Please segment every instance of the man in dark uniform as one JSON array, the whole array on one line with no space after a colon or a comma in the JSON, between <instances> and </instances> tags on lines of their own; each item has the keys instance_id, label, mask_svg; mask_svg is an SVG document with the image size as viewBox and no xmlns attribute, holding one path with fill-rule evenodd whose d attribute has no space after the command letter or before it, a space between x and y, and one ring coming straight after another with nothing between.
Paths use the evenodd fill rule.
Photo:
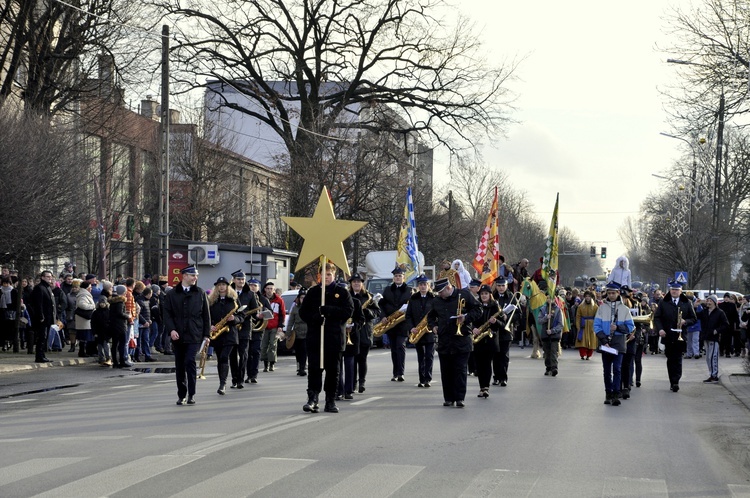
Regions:
<instances>
[{"instance_id":1,"label":"man in dark uniform","mask_svg":"<svg viewBox=\"0 0 750 498\"><path fill-rule=\"evenodd\" d=\"M257 377L259 370L259 366L261 351L261 345L263 334L263 330L254 330L259 323L253 320L252 325L253 329L251 335L247 363L247 377L244 383L257 383ZM247 280L248 289L255 295L258 302L258 306L263 306L263 310L271 310L271 305L267 298L260 293L259 285L260 281L254 278Z\"/></svg>"},{"instance_id":2,"label":"man in dark uniform","mask_svg":"<svg viewBox=\"0 0 750 498\"><path fill-rule=\"evenodd\" d=\"M473 346L471 326L472 322L478 320L482 314L481 306L477 299L466 289L454 289L447 279L440 279L435 282L435 290L438 297L432 301L432 308L428 314L428 325L438 338L438 354L440 363L444 400L444 406L453 406L464 407L468 372L467 367L468 358Z\"/></svg>"},{"instance_id":3,"label":"man in dark uniform","mask_svg":"<svg viewBox=\"0 0 750 498\"><path fill-rule=\"evenodd\" d=\"M358 384L358 392L362 394L365 390L366 377L368 368L367 361L369 350L373 343L373 320L380 315L380 310L377 303L373 299L369 292L363 287L363 277L358 273L354 273L350 279L350 292L353 299L359 300L365 320L363 325L359 329L359 348L358 352L355 356L355 374Z\"/></svg>"},{"instance_id":4,"label":"man in dark uniform","mask_svg":"<svg viewBox=\"0 0 750 498\"><path fill-rule=\"evenodd\" d=\"M308 290L306 297L301 303L299 311L300 316L308 325L307 343L309 368L307 393L308 399L302 410L306 412L318 413L318 398L321 390L325 390L325 412L338 413L335 398L339 375L340 360L346 344L346 335L345 331L346 321L353 315L354 307L351 295L345 287L338 286L335 281L336 266L329 263L325 268L324 282L325 288L325 300L322 306L323 286L317 285ZM322 347L323 361L321 369L321 335L323 335ZM325 385L323 385L323 370L326 371Z\"/></svg>"},{"instance_id":5,"label":"man in dark uniform","mask_svg":"<svg viewBox=\"0 0 750 498\"><path fill-rule=\"evenodd\" d=\"M513 315L512 321L509 327L511 331L507 331L504 325L497 333L499 341L499 351L493 355L493 385L507 386L509 359L509 349L513 336L514 325L518 320L521 314L517 309ZM513 295L508 289L508 281L502 276L495 279L494 283L495 285L494 296L498 303L501 310L511 304L518 305L518 302L513 303ZM506 320L511 317L505 316Z\"/></svg>"},{"instance_id":6,"label":"man in dark uniform","mask_svg":"<svg viewBox=\"0 0 750 498\"><path fill-rule=\"evenodd\" d=\"M665 345L665 354L667 358L667 367L671 392L679 392L679 381L682 375L682 356L686 349L686 344L681 333L686 333L687 327L695 323L697 319L691 302L686 296L682 295L682 283L671 280L668 284L669 290L669 295L664 297L659 303L653 317L654 326Z\"/></svg>"},{"instance_id":7,"label":"man in dark uniform","mask_svg":"<svg viewBox=\"0 0 750 498\"><path fill-rule=\"evenodd\" d=\"M194 265L181 269L182 281L167 293L164 304L163 317L165 324L165 330L169 333L172 343L175 358L176 378L178 393L177 405L195 405L195 399L197 371L195 357L203 341L209 341L211 322L208 302L205 292L197 285L198 273Z\"/></svg>"},{"instance_id":8,"label":"man in dark uniform","mask_svg":"<svg viewBox=\"0 0 750 498\"><path fill-rule=\"evenodd\" d=\"M232 379L232 383L231 388L241 389L244 388L243 380L246 374L248 361L248 355L250 340L252 332L252 320L248 317L242 324L238 332L238 345L234 347L230 354L230 367ZM233 281L231 286L237 293L240 307L245 306L244 312L247 313L256 310L252 315L257 316L259 309L257 295L251 291L249 286L246 282L246 278L242 269L232 273Z\"/></svg>"},{"instance_id":9,"label":"man in dark uniform","mask_svg":"<svg viewBox=\"0 0 750 498\"><path fill-rule=\"evenodd\" d=\"M52 362L46 357L47 345L47 335L51 326L57 322L57 303L51 289L54 278L53 274L49 271L43 271L40 276L40 283L34 287L31 294L30 311L31 322L34 332L34 341L36 348L35 362L40 363Z\"/></svg>"},{"instance_id":10,"label":"man in dark uniform","mask_svg":"<svg viewBox=\"0 0 750 498\"><path fill-rule=\"evenodd\" d=\"M405 320L410 334L415 334L417 331L417 327L430 310L432 301L436 297L431 291L429 287L429 279L423 274L416 278L418 292L412 294L407 307ZM419 339L415 346L417 352L419 379L418 387L431 387L435 341L436 335L430 330Z\"/></svg>"},{"instance_id":11,"label":"man in dark uniform","mask_svg":"<svg viewBox=\"0 0 750 498\"><path fill-rule=\"evenodd\" d=\"M404 312L412 293L412 289L404 283L404 270L398 266L392 271L393 277L393 283L384 289L382 298L379 303L382 315L381 316L382 320L386 320L390 315L403 308ZM408 325L405 320L386 332L390 341L391 357L393 368L393 376L391 381L395 381L404 382L406 352L406 344L408 337Z\"/></svg>"}]
</instances>

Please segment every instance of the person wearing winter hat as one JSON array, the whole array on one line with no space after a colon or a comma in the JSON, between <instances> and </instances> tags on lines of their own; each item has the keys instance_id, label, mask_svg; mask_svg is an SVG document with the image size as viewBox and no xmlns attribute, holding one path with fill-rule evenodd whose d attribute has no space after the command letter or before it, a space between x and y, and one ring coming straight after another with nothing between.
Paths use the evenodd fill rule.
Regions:
<instances>
[{"instance_id":1,"label":"person wearing winter hat","mask_svg":"<svg viewBox=\"0 0 750 498\"><path fill-rule=\"evenodd\" d=\"M679 392L679 381L682 375L682 356L687 349L683 334L686 334L688 327L695 323L697 319L692 303L682 292L682 284L674 280L668 283L669 295L664 297L658 304L653 317L654 328L662 339L665 346L665 355L667 359L667 368L671 392Z\"/></svg>"},{"instance_id":2,"label":"person wearing winter hat","mask_svg":"<svg viewBox=\"0 0 750 498\"><path fill-rule=\"evenodd\" d=\"M719 377L718 361L720 354L720 341L723 333L725 333L729 326L729 322L727 317L723 310L718 307L719 299L717 295L713 294L708 296L704 302L706 306L698 314L701 323L700 340L705 343L706 356L706 360L709 372L709 377L702 382L707 383L718 383Z\"/></svg>"}]
</instances>

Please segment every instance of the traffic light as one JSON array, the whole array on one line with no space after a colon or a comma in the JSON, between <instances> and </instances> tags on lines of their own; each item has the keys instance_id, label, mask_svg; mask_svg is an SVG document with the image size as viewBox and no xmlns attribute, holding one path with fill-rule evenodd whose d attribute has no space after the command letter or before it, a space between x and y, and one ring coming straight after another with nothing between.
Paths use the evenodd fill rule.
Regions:
<instances>
[{"instance_id":1,"label":"traffic light","mask_svg":"<svg viewBox=\"0 0 750 498\"><path fill-rule=\"evenodd\" d=\"M594 258L595 256L596 258L596 247L594 246L590 246L590 257Z\"/></svg>"},{"instance_id":2,"label":"traffic light","mask_svg":"<svg viewBox=\"0 0 750 498\"><path fill-rule=\"evenodd\" d=\"M605 247L601 247L601 258L604 259L607 257L606 254L607 248Z\"/></svg>"}]
</instances>

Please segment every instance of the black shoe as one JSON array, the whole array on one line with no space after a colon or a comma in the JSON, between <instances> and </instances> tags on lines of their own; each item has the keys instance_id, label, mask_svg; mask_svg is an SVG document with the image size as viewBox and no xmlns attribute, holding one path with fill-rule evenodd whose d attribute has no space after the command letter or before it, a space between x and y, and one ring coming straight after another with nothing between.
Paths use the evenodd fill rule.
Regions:
<instances>
[{"instance_id":1,"label":"black shoe","mask_svg":"<svg viewBox=\"0 0 750 498\"><path fill-rule=\"evenodd\" d=\"M236 387L238 389L243 389L244 387L245 386L241 383L238 383Z\"/></svg>"},{"instance_id":2,"label":"black shoe","mask_svg":"<svg viewBox=\"0 0 750 498\"><path fill-rule=\"evenodd\" d=\"M629 389L623 389L622 392L622 396L621 396L623 400L626 400L630 398L630 394Z\"/></svg>"},{"instance_id":3,"label":"black shoe","mask_svg":"<svg viewBox=\"0 0 750 498\"><path fill-rule=\"evenodd\" d=\"M611 402L612 406L620 406L621 404L620 397L620 393L616 392L615 391L612 395L612 399Z\"/></svg>"},{"instance_id":4,"label":"black shoe","mask_svg":"<svg viewBox=\"0 0 750 498\"><path fill-rule=\"evenodd\" d=\"M341 395L336 395L334 399L336 401L341 401L343 400L343 396Z\"/></svg>"},{"instance_id":5,"label":"black shoe","mask_svg":"<svg viewBox=\"0 0 750 498\"><path fill-rule=\"evenodd\" d=\"M256 384L258 383L256 378L254 377L253 376L250 380L250 383Z\"/></svg>"},{"instance_id":6,"label":"black shoe","mask_svg":"<svg viewBox=\"0 0 750 498\"><path fill-rule=\"evenodd\" d=\"M405 380L403 376L398 376L397 381L400 382L404 382L404 380Z\"/></svg>"},{"instance_id":7,"label":"black shoe","mask_svg":"<svg viewBox=\"0 0 750 498\"><path fill-rule=\"evenodd\" d=\"M36 359L35 362L38 363L49 363L53 361L49 359L45 357L46 358Z\"/></svg>"},{"instance_id":8,"label":"black shoe","mask_svg":"<svg viewBox=\"0 0 750 498\"><path fill-rule=\"evenodd\" d=\"M220 395L225 395L226 390L225 385L226 384L220 384L220 386L217 392Z\"/></svg>"},{"instance_id":9,"label":"black shoe","mask_svg":"<svg viewBox=\"0 0 750 498\"><path fill-rule=\"evenodd\" d=\"M461 408L463 408L465 406L463 401L456 401L456 407Z\"/></svg>"},{"instance_id":10,"label":"black shoe","mask_svg":"<svg viewBox=\"0 0 750 498\"><path fill-rule=\"evenodd\" d=\"M349 393L344 395L344 400L352 400L353 398L353 394Z\"/></svg>"},{"instance_id":11,"label":"black shoe","mask_svg":"<svg viewBox=\"0 0 750 498\"><path fill-rule=\"evenodd\" d=\"M445 401L443 404L443 406L447 407L451 407L454 406L454 402L450 401Z\"/></svg>"},{"instance_id":12,"label":"black shoe","mask_svg":"<svg viewBox=\"0 0 750 498\"><path fill-rule=\"evenodd\" d=\"M393 382L397 381L397 376L396 378L395 376L391 378L392 383Z\"/></svg>"},{"instance_id":13,"label":"black shoe","mask_svg":"<svg viewBox=\"0 0 750 498\"><path fill-rule=\"evenodd\" d=\"M553 371L552 369L551 375L554 377L558 375L558 371L559 370L555 369Z\"/></svg>"},{"instance_id":14,"label":"black shoe","mask_svg":"<svg viewBox=\"0 0 750 498\"><path fill-rule=\"evenodd\" d=\"M715 377L711 376L710 377L703 381L703 383L713 383Z\"/></svg>"},{"instance_id":15,"label":"black shoe","mask_svg":"<svg viewBox=\"0 0 750 498\"><path fill-rule=\"evenodd\" d=\"M550 371L548 370L546 371L545 371L544 375L547 376L551 375L550 374Z\"/></svg>"},{"instance_id":16,"label":"black shoe","mask_svg":"<svg viewBox=\"0 0 750 498\"><path fill-rule=\"evenodd\" d=\"M431 387L431 386L430 382L426 382L425 384L424 382L424 387L427 388Z\"/></svg>"},{"instance_id":17,"label":"black shoe","mask_svg":"<svg viewBox=\"0 0 750 498\"><path fill-rule=\"evenodd\" d=\"M504 380L500 382L500 386L502 387L506 387L507 385L507 381Z\"/></svg>"},{"instance_id":18,"label":"black shoe","mask_svg":"<svg viewBox=\"0 0 750 498\"><path fill-rule=\"evenodd\" d=\"M500 385L501 382L497 379L493 380L492 386L493 385Z\"/></svg>"},{"instance_id":19,"label":"black shoe","mask_svg":"<svg viewBox=\"0 0 750 498\"><path fill-rule=\"evenodd\" d=\"M186 399L184 398L179 398L176 403L176 405L180 405L181 406L185 404L186 403Z\"/></svg>"},{"instance_id":20,"label":"black shoe","mask_svg":"<svg viewBox=\"0 0 750 498\"><path fill-rule=\"evenodd\" d=\"M306 371L303 370L299 372L298 375L303 377L308 375L307 374Z\"/></svg>"},{"instance_id":21,"label":"black shoe","mask_svg":"<svg viewBox=\"0 0 750 498\"><path fill-rule=\"evenodd\" d=\"M159 361L151 356L147 356L144 361L147 362L156 362Z\"/></svg>"},{"instance_id":22,"label":"black shoe","mask_svg":"<svg viewBox=\"0 0 750 498\"><path fill-rule=\"evenodd\" d=\"M607 391L606 396L604 403L606 405L611 405L612 403L612 395L609 391L608 393Z\"/></svg>"},{"instance_id":23,"label":"black shoe","mask_svg":"<svg viewBox=\"0 0 750 498\"><path fill-rule=\"evenodd\" d=\"M274 370L274 362L271 362L269 367L268 371L273 372Z\"/></svg>"},{"instance_id":24,"label":"black shoe","mask_svg":"<svg viewBox=\"0 0 750 498\"><path fill-rule=\"evenodd\" d=\"M250 378L248 378L250 377L246 378L244 382L245 384L250 383Z\"/></svg>"},{"instance_id":25,"label":"black shoe","mask_svg":"<svg viewBox=\"0 0 750 498\"><path fill-rule=\"evenodd\" d=\"M189 405L194 405L196 404L195 400L193 396L188 396L186 403Z\"/></svg>"},{"instance_id":26,"label":"black shoe","mask_svg":"<svg viewBox=\"0 0 750 498\"><path fill-rule=\"evenodd\" d=\"M416 387L421 388L425 387L424 386L424 384L420 382L421 383L418 383Z\"/></svg>"},{"instance_id":27,"label":"black shoe","mask_svg":"<svg viewBox=\"0 0 750 498\"><path fill-rule=\"evenodd\" d=\"M672 384L670 388L672 392L676 392L675 393L679 391L679 385L677 384Z\"/></svg>"},{"instance_id":28,"label":"black shoe","mask_svg":"<svg viewBox=\"0 0 750 498\"><path fill-rule=\"evenodd\" d=\"M641 383L640 381L636 381L636 387L639 388L641 387Z\"/></svg>"},{"instance_id":29,"label":"black shoe","mask_svg":"<svg viewBox=\"0 0 750 498\"><path fill-rule=\"evenodd\" d=\"M360 393L360 394L365 392L365 386L362 384L360 384L358 389L358 393Z\"/></svg>"},{"instance_id":30,"label":"black shoe","mask_svg":"<svg viewBox=\"0 0 750 498\"><path fill-rule=\"evenodd\" d=\"M229 387L232 389L236 389L237 388L237 384L235 383L231 383L233 384Z\"/></svg>"},{"instance_id":31,"label":"black shoe","mask_svg":"<svg viewBox=\"0 0 750 498\"><path fill-rule=\"evenodd\" d=\"M269 371L268 368L269 367L264 367L264 368L263 372L267 372Z\"/></svg>"},{"instance_id":32,"label":"black shoe","mask_svg":"<svg viewBox=\"0 0 750 498\"><path fill-rule=\"evenodd\" d=\"M326 412L333 413L337 413L340 411L339 410L334 401L327 401L325 405L324 410Z\"/></svg>"}]
</instances>

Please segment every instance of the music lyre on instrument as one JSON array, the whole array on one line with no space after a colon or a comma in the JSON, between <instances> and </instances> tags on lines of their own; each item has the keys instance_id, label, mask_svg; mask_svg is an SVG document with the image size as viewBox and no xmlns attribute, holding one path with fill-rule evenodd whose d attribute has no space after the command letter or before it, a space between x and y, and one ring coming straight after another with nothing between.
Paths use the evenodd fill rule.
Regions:
<instances>
[{"instance_id":1,"label":"music lyre on instrument","mask_svg":"<svg viewBox=\"0 0 750 498\"><path fill-rule=\"evenodd\" d=\"M458 319L462 316L463 309L465 305L465 300L463 297L459 296L456 316L457 322L457 331L455 335L458 336L463 336L460 329L461 329L461 324L458 323Z\"/></svg>"}]
</instances>

